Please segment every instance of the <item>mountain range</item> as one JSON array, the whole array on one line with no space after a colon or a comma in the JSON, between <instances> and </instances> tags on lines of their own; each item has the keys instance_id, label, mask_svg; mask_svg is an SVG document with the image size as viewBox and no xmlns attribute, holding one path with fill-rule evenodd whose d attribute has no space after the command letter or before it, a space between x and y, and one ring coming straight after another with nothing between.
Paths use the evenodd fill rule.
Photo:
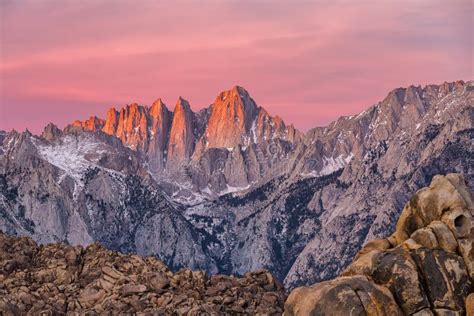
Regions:
<instances>
[{"instance_id":1,"label":"mountain range","mask_svg":"<svg viewBox=\"0 0 474 316\"><path fill-rule=\"evenodd\" d=\"M455 172L464 174L469 187L474 189L474 82L457 81L438 85L414 86L392 90L385 98L358 115L342 117L324 127L317 127L304 133L258 106L245 89L237 86L218 95L213 104L195 113L181 96L171 112L160 98L149 107L133 104L108 110L105 118L92 117L84 121L75 121L62 130L50 123L39 137L28 132L0 131L0 230L9 234L29 236L40 243L61 242L84 245L97 241L114 250L157 256L172 269L183 267L205 270L210 273L242 274L261 268L269 269L288 289L335 277L345 268L367 240L386 237L391 233L405 202L414 191L429 184L434 175Z\"/></svg>"},{"instance_id":2,"label":"mountain range","mask_svg":"<svg viewBox=\"0 0 474 316\"><path fill-rule=\"evenodd\" d=\"M337 278L287 291L270 272L262 269L246 273L240 277L217 274L209 275L203 271L186 268L171 272L165 264L153 256L142 257L135 254L125 254L107 249L95 242L85 248L61 243L39 245L28 237L9 236L0 232L0 313L7 315L42 314L65 315L101 314L116 315L120 314L187 315L359 315L385 316L391 315L472 315L474 311L473 277L474 273L474 198L461 174L434 175L430 186L416 191L405 205L397 221L396 228L389 237L368 241L353 259L351 263Z\"/></svg>"}]
</instances>

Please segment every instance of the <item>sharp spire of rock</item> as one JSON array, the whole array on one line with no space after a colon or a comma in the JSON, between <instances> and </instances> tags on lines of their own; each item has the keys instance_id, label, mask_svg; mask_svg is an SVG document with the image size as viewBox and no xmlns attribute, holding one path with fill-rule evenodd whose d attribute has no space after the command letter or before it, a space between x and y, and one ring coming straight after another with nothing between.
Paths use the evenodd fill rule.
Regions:
<instances>
[{"instance_id":1,"label":"sharp spire of rock","mask_svg":"<svg viewBox=\"0 0 474 316\"><path fill-rule=\"evenodd\" d=\"M168 145L167 156L168 162L174 166L172 167L177 167L177 165L180 161L185 160L191 157L194 147L194 143L195 141L193 136L194 114L191 110L188 101L187 101L181 97L179 97L174 110Z\"/></svg>"}]
</instances>

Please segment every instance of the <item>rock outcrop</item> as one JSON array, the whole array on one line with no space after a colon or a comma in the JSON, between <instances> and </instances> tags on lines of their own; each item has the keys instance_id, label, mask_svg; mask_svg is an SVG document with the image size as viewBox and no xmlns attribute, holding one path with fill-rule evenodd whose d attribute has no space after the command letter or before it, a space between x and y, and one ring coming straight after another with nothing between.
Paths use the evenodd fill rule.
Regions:
<instances>
[{"instance_id":1,"label":"rock outcrop","mask_svg":"<svg viewBox=\"0 0 474 316\"><path fill-rule=\"evenodd\" d=\"M85 246L96 240L111 250L156 256L174 271L183 267L215 273L239 275L262 268L268 269L289 289L334 278L344 270L367 241L386 237L393 231L405 203L415 191L428 185L436 174L463 173L470 188L474 190L474 82L459 81L419 87L398 88L389 93L387 97L358 115L342 117L325 127L315 128L304 135L258 106L254 113L253 101L239 86L220 95L210 107L191 113L193 143L182 142L194 148L190 158L180 161L177 174L170 171L167 162L171 127L174 115L159 99L150 107L133 105L108 112L102 130L97 130L103 122L96 119L60 130L51 123L40 137L27 132L0 132L0 230L12 235L29 236L39 243L65 242ZM243 142L234 147L202 147L200 140L205 138L214 146L231 145L218 137L223 130L231 130L232 139ZM215 121L208 137L206 131L212 114L230 121ZM453 247L449 233L441 244ZM229 108L229 116L225 110L213 113L214 106ZM444 229L433 224L433 229ZM239 125L244 118L247 123Z\"/></svg>"},{"instance_id":2,"label":"rock outcrop","mask_svg":"<svg viewBox=\"0 0 474 316\"><path fill-rule=\"evenodd\" d=\"M180 162L188 160L191 156L194 149L195 140L193 131L195 127L194 118L194 114L191 110L189 103L180 97L175 107L174 111L169 140L167 157L172 170L176 168Z\"/></svg>"},{"instance_id":3,"label":"rock outcrop","mask_svg":"<svg viewBox=\"0 0 474 316\"><path fill-rule=\"evenodd\" d=\"M171 272L162 262L153 257L142 257L135 255L127 255L107 250L98 244L91 245L86 248L61 244L51 244L44 246L39 246L29 238L10 237L0 232L0 315L31 315L98 314L181 315L264 314L281 314L285 298L285 293L282 286L269 272L262 270L248 273L241 277L218 275L208 276L205 272L182 269L175 273Z\"/></svg>"},{"instance_id":4,"label":"rock outcrop","mask_svg":"<svg viewBox=\"0 0 474 316\"><path fill-rule=\"evenodd\" d=\"M390 92L385 99L358 115L342 117L325 127L317 127L303 134L277 116L272 116L263 108L258 106L246 90L238 86L220 93L212 104L198 112L193 112L189 103L180 97L173 112L169 111L159 98L151 107L134 104L128 105L119 110L110 109L105 120L92 117L84 122L76 121L72 125L93 131L101 131L117 137L128 147L140 153L144 164L152 175L175 201L182 204L194 205L230 192L243 191L255 188L276 177L292 172L306 176L323 176L346 167L354 160L352 174L346 173L346 178L360 176L357 171L381 157L387 152L400 156L396 151L404 151L404 144L410 141L410 135L419 134L426 129L428 142L437 136L442 129L448 129L444 122L472 100L472 84L459 81L436 86L397 88ZM395 166L393 162L378 166L381 171L401 176L414 167L415 160L412 155L402 156ZM422 148L428 144L418 143ZM456 130L455 125L449 132Z\"/></svg>"},{"instance_id":5,"label":"rock outcrop","mask_svg":"<svg viewBox=\"0 0 474 316\"><path fill-rule=\"evenodd\" d=\"M231 90L222 92L216 99L212 107L212 111L202 140L204 148L208 147L215 148L231 148L244 143L244 137L248 137L251 133L252 124L258 112L258 108L254 101L246 90L240 87L235 87Z\"/></svg>"},{"instance_id":6,"label":"rock outcrop","mask_svg":"<svg viewBox=\"0 0 474 316\"><path fill-rule=\"evenodd\" d=\"M473 197L465 183L464 178L457 173L434 177L429 187L419 190L405 206L399 219L394 233L386 239L380 239L369 242L361 249L350 266L336 279L315 284L309 287L301 287L293 290L285 304L285 315L355 315L410 315L462 315L468 310L472 311L472 294L474 287L474 227L473 222L474 208Z\"/></svg>"},{"instance_id":7,"label":"rock outcrop","mask_svg":"<svg viewBox=\"0 0 474 316\"><path fill-rule=\"evenodd\" d=\"M280 158L290 153L294 144L302 141L303 135L292 126L286 126L281 118L271 116L263 108L259 107L244 88L236 86L231 89L220 93L210 106L198 112L193 112L189 103L180 96L173 111L169 111L161 99L156 100L151 107L143 106L134 103L127 105L119 110L112 108L108 111L105 120L92 117L85 121L75 121L71 126L95 132L100 131L119 138L124 145L139 153L148 170L179 203L193 204L203 201L196 197L188 201L183 196L195 195L214 196L221 195L227 192L228 186L238 188L249 188L272 178L275 170L270 169L278 160L269 158Z\"/></svg>"}]
</instances>

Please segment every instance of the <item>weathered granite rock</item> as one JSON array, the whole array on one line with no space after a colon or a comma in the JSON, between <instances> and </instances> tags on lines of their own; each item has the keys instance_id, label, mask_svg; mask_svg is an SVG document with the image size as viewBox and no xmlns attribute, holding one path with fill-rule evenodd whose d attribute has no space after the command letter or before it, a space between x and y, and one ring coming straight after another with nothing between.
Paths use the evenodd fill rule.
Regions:
<instances>
[{"instance_id":1,"label":"weathered granite rock","mask_svg":"<svg viewBox=\"0 0 474 316\"><path fill-rule=\"evenodd\" d=\"M267 270L259 270L238 278L233 276L215 275L208 277L204 272L182 269L175 273L171 272L162 262L153 257L143 258L136 255L126 255L108 250L96 243L84 249L61 244L54 244L39 246L30 239L13 237L0 233L0 315L43 314L47 315L82 314L109 314L168 315L237 314L281 314L286 296L282 286Z\"/></svg>"},{"instance_id":2,"label":"weathered granite rock","mask_svg":"<svg viewBox=\"0 0 474 316\"><path fill-rule=\"evenodd\" d=\"M294 290L288 298L285 305L285 315L363 315L366 313L372 315L404 315L388 289L372 283L366 276L353 276L351 277L341 277L331 281L324 282L308 287L301 287Z\"/></svg>"},{"instance_id":3,"label":"weathered granite rock","mask_svg":"<svg viewBox=\"0 0 474 316\"><path fill-rule=\"evenodd\" d=\"M466 313L467 316L473 316L474 314L474 293L470 293L466 299L465 303Z\"/></svg>"},{"instance_id":4,"label":"weathered granite rock","mask_svg":"<svg viewBox=\"0 0 474 316\"><path fill-rule=\"evenodd\" d=\"M376 283L381 284L389 288L405 313L410 314L415 312L423 308L429 307L429 302L423 290L422 284L416 268L416 263L411 257L409 252L402 248L397 248L383 253L376 264L375 270L372 275Z\"/></svg>"},{"instance_id":5,"label":"weathered granite rock","mask_svg":"<svg viewBox=\"0 0 474 316\"><path fill-rule=\"evenodd\" d=\"M436 176L429 187L418 191L406 205L397 224L395 233L387 239L375 240L366 244L341 276L333 280L295 289L289 296L285 305L285 315L325 315L329 314L346 315L350 314L365 315L460 315L472 313L472 294L473 288L472 269L473 255L472 246L474 239L472 227L472 197L461 174L450 174L446 176Z\"/></svg>"},{"instance_id":6,"label":"weathered granite rock","mask_svg":"<svg viewBox=\"0 0 474 316\"><path fill-rule=\"evenodd\" d=\"M434 249L438 247L438 242L435 235L431 229L429 228L422 228L417 230L411 235L411 239L412 239L417 243L425 247L430 249Z\"/></svg>"},{"instance_id":7,"label":"weathered granite rock","mask_svg":"<svg viewBox=\"0 0 474 316\"><path fill-rule=\"evenodd\" d=\"M456 239L450 229L443 222L439 221L433 221L429 226L434 233L435 235L440 248L446 251L451 252L455 252L458 246Z\"/></svg>"},{"instance_id":8,"label":"weathered granite rock","mask_svg":"<svg viewBox=\"0 0 474 316\"><path fill-rule=\"evenodd\" d=\"M432 222L440 219L451 228L454 234L458 237L466 237L470 230L471 224L469 219L472 218L472 209L474 208L472 198L467 193L468 189L463 180L457 179L456 175L452 174L447 176L435 176L432 181L430 187L419 190L406 205L398 221L395 233L393 234L398 244L409 238L410 235L418 229L428 226Z\"/></svg>"}]
</instances>

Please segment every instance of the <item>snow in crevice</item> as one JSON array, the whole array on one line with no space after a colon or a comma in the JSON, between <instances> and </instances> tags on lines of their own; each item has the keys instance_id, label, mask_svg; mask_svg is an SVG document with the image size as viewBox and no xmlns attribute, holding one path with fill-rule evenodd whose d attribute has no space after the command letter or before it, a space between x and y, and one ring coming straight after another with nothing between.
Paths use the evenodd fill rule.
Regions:
<instances>
[{"instance_id":1,"label":"snow in crevice","mask_svg":"<svg viewBox=\"0 0 474 316\"><path fill-rule=\"evenodd\" d=\"M344 158L342 154L335 158L331 157L323 157L323 167L319 173L321 176L330 174L342 168L346 165L352 160L353 156L352 152L351 154Z\"/></svg>"},{"instance_id":2,"label":"snow in crevice","mask_svg":"<svg viewBox=\"0 0 474 316\"><path fill-rule=\"evenodd\" d=\"M253 143L257 144L257 139L256 124L256 120L254 120L251 127L251 131L250 132L253 139Z\"/></svg>"},{"instance_id":3,"label":"snow in crevice","mask_svg":"<svg viewBox=\"0 0 474 316\"><path fill-rule=\"evenodd\" d=\"M212 195L212 191L210 189L208 184L204 189L203 189L200 191L210 196Z\"/></svg>"},{"instance_id":4,"label":"snow in crevice","mask_svg":"<svg viewBox=\"0 0 474 316\"><path fill-rule=\"evenodd\" d=\"M219 192L219 195L223 195L231 193L235 193L240 192L246 190L250 188L250 184L246 186L242 187L237 187L231 186L228 184L227 184L225 189Z\"/></svg>"},{"instance_id":5,"label":"snow in crevice","mask_svg":"<svg viewBox=\"0 0 474 316\"><path fill-rule=\"evenodd\" d=\"M323 162L323 166L320 171L314 170L308 173L302 173L301 176L306 177L316 177L328 175L343 168L348 165L353 158L355 156L351 153L345 157L342 154L336 157L322 157Z\"/></svg>"},{"instance_id":6,"label":"snow in crevice","mask_svg":"<svg viewBox=\"0 0 474 316\"><path fill-rule=\"evenodd\" d=\"M174 193L172 197L171 196L171 201L184 205L188 206L192 206L206 201L210 199L209 198L201 194L188 190L185 195L178 193Z\"/></svg>"},{"instance_id":7,"label":"snow in crevice","mask_svg":"<svg viewBox=\"0 0 474 316\"><path fill-rule=\"evenodd\" d=\"M16 144L16 139L15 137L11 137L8 142L6 146L5 145L6 149L9 149L13 142L13 146L12 146L13 148Z\"/></svg>"},{"instance_id":8,"label":"snow in crevice","mask_svg":"<svg viewBox=\"0 0 474 316\"><path fill-rule=\"evenodd\" d=\"M201 190L200 189L201 193L195 191L191 182L187 181L188 182L172 182L179 188L173 192L170 198L171 201L184 205L191 206L201 203L208 200L211 195L211 192L206 192L206 190Z\"/></svg>"}]
</instances>

